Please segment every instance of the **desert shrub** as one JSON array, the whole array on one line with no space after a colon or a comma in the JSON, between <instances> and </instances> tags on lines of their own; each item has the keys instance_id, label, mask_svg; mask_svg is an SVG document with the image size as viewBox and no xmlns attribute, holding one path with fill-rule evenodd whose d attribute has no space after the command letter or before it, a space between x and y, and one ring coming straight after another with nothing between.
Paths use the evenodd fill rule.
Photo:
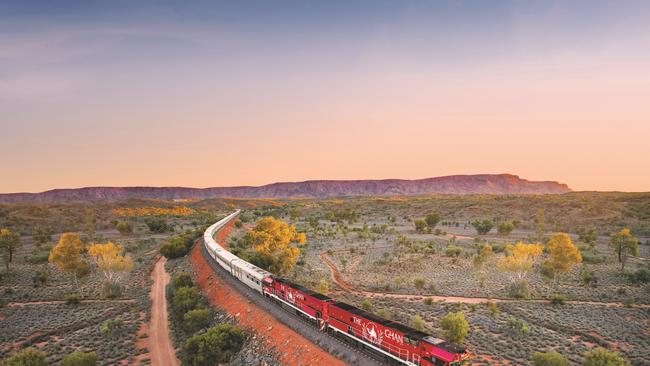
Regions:
<instances>
[{"instance_id":1,"label":"desert shrub","mask_svg":"<svg viewBox=\"0 0 650 366\"><path fill-rule=\"evenodd\" d=\"M165 220L161 218L150 218L152 219L147 219L145 222L150 232L155 233L164 233L170 230L170 228Z\"/></svg>"},{"instance_id":2,"label":"desert shrub","mask_svg":"<svg viewBox=\"0 0 650 366\"><path fill-rule=\"evenodd\" d=\"M169 241L161 246L160 253L167 258L172 259L181 257L188 253L189 249L182 242L174 241Z\"/></svg>"},{"instance_id":3,"label":"desert shrub","mask_svg":"<svg viewBox=\"0 0 650 366\"><path fill-rule=\"evenodd\" d=\"M495 302L491 301L490 300L487 304L488 310L490 314L493 318L497 316L499 314L499 310L497 305Z\"/></svg>"},{"instance_id":4,"label":"desert shrub","mask_svg":"<svg viewBox=\"0 0 650 366\"><path fill-rule=\"evenodd\" d=\"M515 225L511 222L509 221L505 221L507 222L502 222L498 224L497 229L498 234L503 236L507 236L515 229Z\"/></svg>"},{"instance_id":5,"label":"desert shrub","mask_svg":"<svg viewBox=\"0 0 650 366\"><path fill-rule=\"evenodd\" d=\"M613 352L601 347L585 352L583 366L628 366L631 364L616 352Z\"/></svg>"},{"instance_id":6,"label":"desert shrub","mask_svg":"<svg viewBox=\"0 0 650 366\"><path fill-rule=\"evenodd\" d=\"M97 365L98 361L97 356L95 352L74 352L67 355L63 358L62 362L62 366L93 366Z\"/></svg>"},{"instance_id":7,"label":"desert shrub","mask_svg":"<svg viewBox=\"0 0 650 366\"><path fill-rule=\"evenodd\" d=\"M173 277L172 281L172 285L173 289L177 289L183 287L191 287L194 285L192 277L189 273L185 272L181 272Z\"/></svg>"},{"instance_id":8,"label":"desert shrub","mask_svg":"<svg viewBox=\"0 0 650 366\"><path fill-rule=\"evenodd\" d=\"M551 303L554 305L562 305L565 303L566 299L565 295L560 293L555 293L551 299Z\"/></svg>"},{"instance_id":9,"label":"desert shrub","mask_svg":"<svg viewBox=\"0 0 650 366\"><path fill-rule=\"evenodd\" d=\"M123 289L122 285L115 281L111 281L107 280L102 283L101 293L101 297L110 299L117 298L121 297Z\"/></svg>"},{"instance_id":10,"label":"desert shrub","mask_svg":"<svg viewBox=\"0 0 650 366\"><path fill-rule=\"evenodd\" d=\"M419 219L414 221L415 230L419 233L425 233L428 227L426 221L421 219Z\"/></svg>"},{"instance_id":11,"label":"desert shrub","mask_svg":"<svg viewBox=\"0 0 650 366\"><path fill-rule=\"evenodd\" d=\"M214 327L210 328L204 333L191 337L184 342L182 359L184 364L196 366L211 366L215 364L221 364L229 362L232 357L241 350L244 340L244 334L242 330L231 325L226 324L222 324Z\"/></svg>"},{"instance_id":12,"label":"desert shrub","mask_svg":"<svg viewBox=\"0 0 650 366\"><path fill-rule=\"evenodd\" d=\"M508 286L508 295L514 298L526 298L530 297L529 287L528 286L528 282L524 280L520 281L518 281L514 282Z\"/></svg>"},{"instance_id":13,"label":"desert shrub","mask_svg":"<svg viewBox=\"0 0 650 366\"><path fill-rule=\"evenodd\" d=\"M47 366L46 354L39 350L32 347L30 347L14 353L1 364L4 366Z\"/></svg>"},{"instance_id":14,"label":"desert shrub","mask_svg":"<svg viewBox=\"0 0 650 366\"><path fill-rule=\"evenodd\" d=\"M80 300L79 296L75 293L68 293L64 295L64 300L67 305L76 305L80 304Z\"/></svg>"},{"instance_id":15,"label":"desert shrub","mask_svg":"<svg viewBox=\"0 0 650 366\"><path fill-rule=\"evenodd\" d=\"M518 319L513 316L510 316L507 322L509 328L517 332L521 335L525 335L529 332L529 328L527 323L522 319Z\"/></svg>"},{"instance_id":16,"label":"desert shrub","mask_svg":"<svg viewBox=\"0 0 650 366\"><path fill-rule=\"evenodd\" d=\"M392 318L392 317L391 313L387 310L383 308L381 309L379 309L376 313L376 315L384 319L391 320Z\"/></svg>"},{"instance_id":17,"label":"desert shrub","mask_svg":"<svg viewBox=\"0 0 650 366\"><path fill-rule=\"evenodd\" d=\"M25 261L31 264L35 264L46 263L48 262L49 252L47 251L40 250L36 250L29 256L25 256Z\"/></svg>"},{"instance_id":18,"label":"desert shrub","mask_svg":"<svg viewBox=\"0 0 650 366\"><path fill-rule=\"evenodd\" d=\"M601 263L605 261L605 257L601 255L597 254L599 253L584 251L586 252L581 252L582 259L584 263L596 264Z\"/></svg>"},{"instance_id":19,"label":"desert shrub","mask_svg":"<svg viewBox=\"0 0 650 366\"><path fill-rule=\"evenodd\" d=\"M122 318L118 316L117 318L107 320L102 324L101 329L102 334L107 335L111 334L115 332L120 329L123 325L123 321Z\"/></svg>"},{"instance_id":20,"label":"desert shrub","mask_svg":"<svg viewBox=\"0 0 650 366\"><path fill-rule=\"evenodd\" d=\"M424 297L423 303L426 305L432 305L433 303L433 299L430 297L426 297L425 299Z\"/></svg>"},{"instance_id":21,"label":"desert shrub","mask_svg":"<svg viewBox=\"0 0 650 366\"><path fill-rule=\"evenodd\" d=\"M650 270L646 269L640 269L636 271L631 273L627 275L630 281L634 283L646 283L650 282Z\"/></svg>"},{"instance_id":22,"label":"desert shrub","mask_svg":"<svg viewBox=\"0 0 650 366\"><path fill-rule=\"evenodd\" d=\"M490 232L494 225L492 221L488 219L483 219L485 220L479 221L479 220L472 222L472 225L475 229L479 235L484 235Z\"/></svg>"},{"instance_id":23,"label":"desert shrub","mask_svg":"<svg viewBox=\"0 0 650 366\"><path fill-rule=\"evenodd\" d=\"M133 233L133 227L130 223L126 222L119 222L115 224L115 228L119 231L121 235L128 235Z\"/></svg>"},{"instance_id":24,"label":"desert shrub","mask_svg":"<svg viewBox=\"0 0 650 366\"><path fill-rule=\"evenodd\" d=\"M361 303L361 305L360 305L362 309L369 312L372 311L373 305L372 301L369 299L364 299Z\"/></svg>"},{"instance_id":25,"label":"desert shrub","mask_svg":"<svg viewBox=\"0 0 650 366\"><path fill-rule=\"evenodd\" d=\"M414 287L415 285L416 289L421 290L425 287L426 282L424 278L420 277L414 279Z\"/></svg>"},{"instance_id":26,"label":"desert shrub","mask_svg":"<svg viewBox=\"0 0 650 366\"><path fill-rule=\"evenodd\" d=\"M586 286L593 285L595 286L598 280L597 278L591 270L584 268L581 272L581 277L584 285Z\"/></svg>"},{"instance_id":27,"label":"desert shrub","mask_svg":"<svg viewBox=\"0 0 650 366\"><path fill-rule=\"evenodd\" d=\"M43 268L36 271L32 278L34 287L38 287L45 286L47 282L49 275L47 268Z\"/></svg>"},{"instance_id":28,"label":"desert shrub","mask_svg":"<svg viewBox=\"0 0 650 366\"><path fill-rule=\"evenodd\" d=\"M180 318L187 312L194 309L198 306L201 299L200 295L196 288L192 287L182 287L176 290L175 290L172 296L172 309L176 316Z\"/></svg>"},{"instance_id":29,"label":"desert shrub","mask_svg":"<svg viewBox=\"0 0 650 366\"><path fill-rule=\"evenodd\" d=\"M201 329L206 328L210 323L212 315L211 311L208 309L194 309L189 311L183 315L183 325L190 333L194 333Z\"/></svg>"},{"instance_id":30,"label":"desert shrub","mask_svg":"<svg viewBox=\"0 0 650 366\"><path fill-rule=\"evenodd\" d=\"M469 331L469 325L461 311L456 312L451 312L444 316L441 320L441 327L444 331L445 335L445 339L453 343L462 344Z\"/></svg>"},{"instance_id":31,"label":"desert shrub","mask_svg":"<svg viewBox=\"0 0 650 366\"><path fill-rule=\"evenodd\" d=\"M412 318L411 322L413 327L414 328L419 331L424 331L424 325L425 325L424 321L421 316L417 315L414 315Z\"/></svg>"},{"instance_id":32,"label":"desert shrub","mask_svg":"<svg viewBox=\"0 0 650 366\"><path fill-rule=\"evenodd\" d=\"M316 291L322 294L327 294L329 291L329 283L328 281L324 279L320 279L316 287Z\"/></svg>"},{"instance_id":33,"label":"desert shrub","mask_svg":"<svg viewBox=\"0 0 650 366\"><path fill-rule=\"evenodd\" d=\"M0 308L1 308L5 307L7 303L7 299L3 298L5 297L0 297Z\"/></svg>"},{"instance_id":34,"label":"desert shrub","mask_svg":"<svg viewBox=\"0 0 650 366\"><path fill-rule=\"evenodd\" d=\"M453 245L450 245L446 247L445 252L445 256L452 257L457 257L461 254L462 250L462 249L458 247Z\"/></svg>"},{"instance_id":35,"label":"desert shrub","mask_svg":"<svg viewBox=\"0 0 650 366\"><path fill-rule=\"evenodd\" d=\"M557 352L551 351L553 352L535 352L532 357L532 359L534 366L567 366L568 362L567 358Z\"/></svg>"}]
</instances>

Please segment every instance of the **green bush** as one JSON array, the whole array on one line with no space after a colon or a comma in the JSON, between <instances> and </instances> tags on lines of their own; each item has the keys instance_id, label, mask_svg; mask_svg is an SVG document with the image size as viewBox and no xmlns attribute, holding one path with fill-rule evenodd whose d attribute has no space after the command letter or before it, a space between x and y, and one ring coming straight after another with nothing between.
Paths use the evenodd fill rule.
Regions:
<instances>
[{"instance_id":1,"label":"green bush","mask_svg":"<svg viewBox=\"0 0 650 366\"><path fill-rule=\"evenodd\" d=\"M67 355L63 358L62 362L62 366L93 366L97 365L98 361L97 356L95 352L74 352Z\"/></svg>"},{"instance_id":2,"label":"green bush","mask_svg":"<svg viewBox=\"0 0 650 366\"><path fill-rule=\"evenodd\" d=\"M463 343L463 342L469 331L469 325L461 311L456 312L450 312L441 319L441 327L444 331L446 340L450 341L450 342L459 344Z\"/></svg>"},{"instance_id":3,"label":"green bush","mask_svg":"<svg viewBox=\"0 0 650 366\"><path fill-rule=\"evenodd\" d=\"M46 285L49 275L47 268L43 268L36 271L32 278L34 287L41 287Z\"/></svg>"},{"instance_id":4,"label":"green bush","mask_svg":"<svg viewBox=\"0 0 650 366\"><path fill-rule=\"evenodd\" d=\"M412 318L412 324L413 328L419 331L424 331L424 327L425 325L424 321L421 316L417 315L414 315Z\"/></svg>"},{"instance_id":5,"label":"green bush","mask_svg":"<svg viewBox=\"0 0 650 366\"><path fill-rule=\"evenodd\" d=\"M650 282L650 270L646 269L640 269L636 271L628 274L628 277L631 282L636 283L646 283Z\"/></svg>"},{"instance_id":6,"label":"green bush","mask_svg":"<svg viewBox=\"0 0 650 366\"><path fill-rule=\"evenodd\" d=\"M519 281L512 283L508 288L508 295L514 298L526 298L530 297L530 294L528 284L526 281Z\"/></svg>"},{"instance_id":7,"label":"green bush","mask_svg":"<svg viewBox=\"0 0 650 366\"><path fill-rule=\"evenodd\" d=\"M433 299L430 297L426 297L425 299L424 297L423 303L426 305L432 305L433 303Z\"/></svg>"},{"instance_id":8,"label":"green bush","mask_svg":"<svg viewBox=\"0 0 650 366\"><path fill-rule=\"evenodd\" d=\"M191 310L196 309L199 304L201 297L197 289L193 287L181 287L173 292L172 299L172 309L174 313L178 318L182 318L185 313Z\"/></svg>"},{"instance_id":9,"label":"green bush","mask_svg":"<svg viewBox=\"0 0 650 366\"><path fill-rule=\"evenodd\" d=\"M80 304L80 300L79 296L75 293L68 293L64 295L64 300L67 305L76 305Z\"/></svg>"},{"instance_id":10,"label":"green bush","mask_svg":"<svg viewBox=\"0 0 650 366\"><path fill-rule=\"evenodd\" d=\"M602 256L597 253L584 251L586 252L581 252L582 259L584 263L597 264L602 263L605 261L605 257Z\"/></svg>"},{"instance_id":11,"label":"green bush","mask_svg":"<svg viewBox=\"0 0 650 366\"><path fill-rule=\"evenodd\" d=\"M510 316L507 322L509 328L516 331L521 335L525 335L529 332L529 328L527 323L522 319L518 319L512 316Z\"/></svg>"},{"instance_id":12,"label":"green bush","mask_svg":"<svg viewBox=\"0 0 650 366\"><path fill-rule=\"evenodd\" d=\"M206 328L210 324L212 317L212 312L208 309L194 309L185 313L183 317L184 322L184 326L188 331L190 333L194 333L201 329Z\"/></svg>"},{"instance_id":13,"label":"green bush","mask_svg":"<svg viewBox=\"0 0 650 366\"><path fill-rule=\"evenodd\" d=\"M534 366L568 366L568 359L559 353L552 351L554 352L535 352L532 357L532 359Z\"/></svg>"},{"instance_id":14,"label":"green bush","mask_svg":"<svg viewBox=\"0 0 650 366\"><path fill-rule=\"evenodd\" d=\"M115 228L119 231L121 235L128 235L133 233L133 227L130 223L126 222L119 222L115 224ZM151 230L151 227L148 228Z\"/></svg>"},{"instance_id":15,"label":"green bush","mask_svg":"<svg viewBox=\"0 0 650 366\"><path fill-rule=\"evenodd\" d=\"M565 303L566 299L565 295L560 293L555 293L551 299L551 303L554 305L562 305Z\"/></svg>"},{"instance_id":16,"label":"green bush","mask_svg":"<svg viewBox=\"0 0 650 366\"><path fill-rule=\"evenodd\" d=\"M169 259L178 258L183 256L187 254L189 250L183 243L175 241L169 241L161 246L160 253L164 256Z\"/></svg>"},{"instance_id":17,"label":"green bush","mask_svg":"<svg viewBox=\"0 0 650 366\"><path fill-rule=\"evenodd\" d=\"M115 332L121 328L123 324L123 322L122 318L118 316L117 318L113 319L106 320L102 325L101 330L102 334L107 335L111 334Z\"/></svg>"},{"instance_id":18,"label":"green bush","mask_svg":"<svg viewBox=\"0 0 650 366\"><path fill-rule=\"evenodd\" d=\"M613 352L601 347L600 347L593 350L589 351L584 354L584 359L583 366L628 366L631 364L616 352Z\"/></svg>"},{"instance_id":19,"label":"green bush","mask_svg":"<svg viewBox=\"0 0 650 366\"><path fill-rule=\"evenodd\" d=\"M156 218L154 219L147 219L145 222L150 232L155 233L164 233L171 230L170 229L170 228L165 220L161 218Z\"/></svg>"},{"instance_id":20,"label":"green bush","mask_svg":"<svg viewBox=\"0 0 650 366\"><path fill-rule=\"evenodd\" d=\"M373 305L372 301L369 299L364 299L361 303L360 307L364 310L369 312L372 311Z\"/></svg>"},{"instance_id":21,"label":"green bush","mask_svg":"<svg viewBox=\"0 0 650 366\"><path fill-rule=\"evenodd\" d=\"M452 257L457 257L461 254L462 250L462 249L458 247L453 245L450 245L446 247L445 252L445 256Z\"/></svg>"},{"instance_id":22,"label":"green bush","mask_svg":"<svg viewBox=\"0 0 650 366\"><path fill-rule=\"evenodd\" d=\"M46 354L39 350L32 347L30 347L14 353L1 364L4 366L47 366Z\"/></svg>"},{"instance_id":23,"label":"green bush","mask_svg":"<svg viewBox=\"0 0 650 366\"><path fill-rule=\"evenodd\" d=\"M499 310L497 305L495 302L491 301L490 300L487 304L490 314L493 318L497 316L499 314Z\"/></svg>"},{"instance_id":24,"label":"green bush","mask_svg":"<svg viewBox=\"0 0 650 366\"><path fill-rule=\"evenodd\" d=\"M475 229L479 235L484 235L490 232L494 225L492 221L488 219L483 219L485 220L479 221L479 220L472 222L472 225Z\"/></svg>"},{"instance_id":25,"label":"green bush","mask_svg":"<svg viewBox=\"0 0 650 366\"><path fill-rule=\"evenodd\" d=\"M231 325L226 324L222 324L208 329L205 333L200 334L187 339L183 347L182 359L184 364L195 366L212 366L216 364L223 364L229 362L233 356L239 352L244 342L244 334L242 330Z\"/></svg>"},{"instance_id":26,"label":"green bush","mask_svg":"<svg viewBox=\"0 0 650 366\"><path fill-rule=\"evenodd\" d=\"M189 273L185 272L181 272L173 277L172 281L172 285L173 289L177 289L183 287L190 287L194 286L193 280L191 275Z\"/></svg>"},{"instance_id":27,"label":"green bush","mask_svg":"<svg viewBox=\"0 0 650 366\"><path fill-rule=\"evenodd\" d=\"M48 262L49 255L49 251L36 250L29 256L25 256L25 261L31 264L35 264L46 263Z\"/></svg>"}]
</instances>

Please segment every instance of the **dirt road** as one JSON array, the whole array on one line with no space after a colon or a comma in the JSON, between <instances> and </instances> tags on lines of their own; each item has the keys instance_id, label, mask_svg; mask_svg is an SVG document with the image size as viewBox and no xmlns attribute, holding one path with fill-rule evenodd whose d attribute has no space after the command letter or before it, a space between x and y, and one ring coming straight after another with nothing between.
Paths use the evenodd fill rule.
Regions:
<instances>
[{"instance_id":1,"label":"dirt road","mask_svg":"<svg viewBox=\"0 0 650 366\"><path fill-rule=\"evenodd\" d=\"M165 293L165 289L170 280L170 276L165 270L166 257L161 257L156 264L152 273L153 283L151 291L152 305L152 309L149 330L149 348L152 366L179 366L180 363L176 356L175 350L171 342L169 333L167 303Z\"/></svg>"}]
</instances>

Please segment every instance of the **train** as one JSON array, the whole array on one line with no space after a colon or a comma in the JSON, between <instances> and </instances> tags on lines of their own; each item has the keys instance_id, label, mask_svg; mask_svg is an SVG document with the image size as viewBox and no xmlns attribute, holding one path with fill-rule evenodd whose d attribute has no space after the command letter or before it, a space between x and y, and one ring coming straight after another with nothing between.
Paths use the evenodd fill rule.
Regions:
<instances>
[{"instance_id":1,"label":"train","mask_svg":"<svg viewBox=\"0 0 650 366\"><path fill-rule=\"evenodd\" d=\"M322 330L348 340L356 345L369 349L385 358L389 363L402 364L412 366L459 366L468 364L471 354L463 347L440 339L400 323L382 318L376 315L309 289L273 274L250 263L232 254L217 243L214 238L216 233L240 214L240 209L236 211L207 228L204 233L204 245L211 258L221 267L244 284L290 311L307 319Z\"/></svg>"}]
</instances>

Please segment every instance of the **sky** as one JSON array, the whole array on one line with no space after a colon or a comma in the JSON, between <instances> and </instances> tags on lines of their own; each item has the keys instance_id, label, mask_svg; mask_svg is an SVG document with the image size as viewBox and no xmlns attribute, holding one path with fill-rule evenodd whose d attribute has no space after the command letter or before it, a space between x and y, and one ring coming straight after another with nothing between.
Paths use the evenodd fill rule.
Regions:
<instances>
[{"instance_id":1,"label":"sky","mask_svg":"<svg viewBox=\"0 0 650 366\"><path fill-rule=\"evenodd\" d=\"M650 191L650 1L250 1L0 1L0 192L37 192L49 189L91 186L225 186L319 179L421 178L456 174L511 173L530 180L557 180L576 190Z\"/></svg>"}]
</instances>

